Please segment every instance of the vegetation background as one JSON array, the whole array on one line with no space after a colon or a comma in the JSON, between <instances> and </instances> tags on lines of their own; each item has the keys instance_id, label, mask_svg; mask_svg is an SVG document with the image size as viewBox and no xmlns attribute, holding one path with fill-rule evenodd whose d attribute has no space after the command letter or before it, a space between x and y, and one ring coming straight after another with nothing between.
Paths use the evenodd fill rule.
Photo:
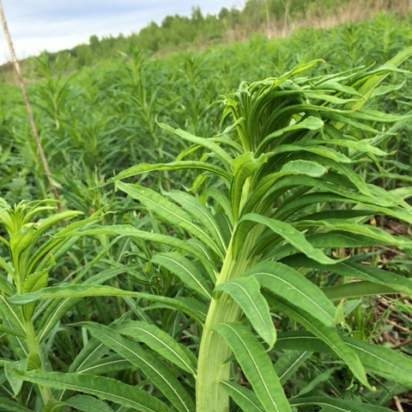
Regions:
<instances>
[{"instance_id":1,"label":"vegetation background","mask_svg":"<svg viewBox=\"0 0 412 412\"><path fill-rule=\"evenodd\" d=\"M216 153L199 141L170 129L182 129L192 136L215 137L220 145L226 144L225 138L236 136L236 115L226 116L232 99L239 98L239 84L283 75L296 67L308 66L309 88L332 73L340 73L341 90L321 103L332 110L346 109L356 97L338 94L360 86L364 75L372 78L387 70L384 81L368 94L368 111L361 120L349 117L345 137L364 139L370 153L358 155L353 148L339 148L354 159L352 166L357 195L367 196L360 180L408 199L412 180L411 59L405 59L399 67L384 64L412 44L412 17L409 0L248 0L243 9L222 9L218 16L204 15L196 8L190 17L167 16L160 25L153 23L131 37L90 38L89 44L28 59L22 62L36 121L54 179L61 194L60 213L51 197L32 139L10 65L0 67L0 182L1 208L0 355L0 411L112 411L151 410L159 412L170 395L142 365L115 346L125 338L136 354L139 346L148 351L148 359L165 354L152 342L141 340L136 331L123 334L116 344L103 346L109 332L102 325L116 326L124 321L154 324L160 337L179 351L189 365L196 364L202 332L194 318L203 316L198 291L158 255L181 251L175 244L160 245L153 240L153 234L170 235L194 245L197 258L181 255L203 275L208 271L197 250L202 244L191 231L162 216L123 182L122 171L137 166L127 177L170 198L176 191L190 193L214 216L225 243L231 228L222 216L218 194L207 194L204 175L194 168L179 170L164 166L161 173L148 173L147 163L162 164L193 159L216 165ZM361 222L388 234L387 242L360 242L325 250L333 257L348 257L380 269L387 277L378 284L391 290L344 298L337 306L338 329L350 337L396 350L400 358L381 355L390 366L371 373L376 392L367 391L349 372L344 360L307 350L279 348L270 355L277 373L285 372L282 383L288 398L307 399L291 406L298 411L407 411L411 406L411 318L410 292L411 254L401 246L411 239L410 203L401 201L395 214L378 203L387 198L381 193L365 201L370 209ZM94 390L81 376L84 372L126 383L163 402L148 409L117 402L115 397L95 396L99 384L109 394L115 383L97 380ZM174 370L191 406L195 383L190 368L167 356L165 365ZM347 284L335 273L313 267L308 275L312 285L323 289ZM300 331L295 318L282 310L272 318L279 331ZM232 376L243 389L256 388L242 361L232 368ZM339 212L348 219L360 218L361 200L356 207L346 206ZM193 204L176 194L171 200L189 213ZM326 395L344 401L340 404L324 403L315 398ZM238 403L231 401L230 411L255 411ZM54 298L47 287L71 287ZM313 220L327 206L317 203L311 211ZM166 410L186 410L176 400ZM224 191L225 183L213 181L210 187ZM296 160L325 163L303 155ZM21 320L22 330L12 322L12 315ZM227 153L239 155L235 143ZM305 98L321 105L310 92ZM215 257L216 273L223 263ZM396 282L387 273L396 272ZM45 375L32 374L40 368ZM98 288L103 284L115 290Z\"/></svg>"}]
</instances>

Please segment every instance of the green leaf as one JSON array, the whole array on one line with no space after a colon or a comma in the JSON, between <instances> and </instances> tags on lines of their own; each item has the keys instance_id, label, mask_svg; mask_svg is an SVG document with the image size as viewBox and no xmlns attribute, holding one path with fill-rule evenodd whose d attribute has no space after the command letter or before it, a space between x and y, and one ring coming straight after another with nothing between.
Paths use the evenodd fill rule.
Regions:
<instances>
[{"instance_id":1,"label":"green leaf","mask_svg":"<svg viewBox=\"0 0 412 412\"><path fill-rule=\"evenodd\" d=\"M324 228L335 231L341 231L368 237L376 240L384 244L388 244L400 247L412 248L412 242L398 236L396 237L381 229L369 225L347 222L340 219L331 219L327 220L304 220L298 223L301 227L309 227Z\"/></svg>"},{"instance_id":2,"label":"green leaf","mask_svg":"<svg viewBox=\"0 0 412 412\"><path fill-rule=\"evenodd\" d=\"M275 347L280 350L295 351L299 351L299 352L307 350L307 351L323 353L321 352L333 352L331 348L322 340L316 336L311 333L301 330L300 331L286 332L280 334L276 343Z\"/></svg>"},{"instance_id":3,"label":"green leaf","mask_svg":"<svg viewBox=\"0 0 412 412\"><path fill-rule=\"evenodd\" d=\"M24 380L22 378L20 374L16 373L16 371L25 372L23 371L27 370L28 360L26 359L16 361L4 361L4 368L5 376L11 387L13 392L14 396L17 397L21 391Z\"/></svg>"},{"instance_id":4,"label":"green leaf","mask_svg":"<svg viewBox=\"0 0 412 412\"><path fill-rule=\"evenodd\" d=\"M379 85L391 72L395 68L401 64L412 55L412 47L408 47L399 52L398 54L388 61L382 66L376 70L376 74L373 75L369 74L366 79L358 90L363 96L363 99L351 106L353 110L358 110L364 106L370 96L373 92Z\"/></svg>"},{"instance_id":5,"label":"green leaf","mask_svg":"<svg viewBox=\"0 0 412 412\"><path fill-rule=\"evenodd\" d=\"M37 222L35 227L36 231L29 231L19 239L19 244L16 250L20 251L25 248L28 244L33 243L44 233L50 228L62 221L71 219L78 216L82 215L84 213L77 211L63 211L65 212L56 213L46 218L42 219Z\"/></svg>"},{"instance_id":6,"label":"green leaf","mask_svg":"<svg viewBox=\"0 0 412 412\"><path fill-rule=\"evenodd\" d=\"M113 409L109 407L109 405L105 402L88 395L76 395L64 401L64 405L65 404L79 411L86 412L113 412Z\"/></svg>"},{"instance_id":7,"label":"green leaf","mask_svg":"<svg viewBox=\"0 0 412 412\"><path fill-rule=\"evenodd\" d=\"M378 345L372 344L347 337L341 337L347 347L357 354L362 363L369 372L395 382L397 382L409 388L412 388L412 359L398 350L391 349ZM327 352L334 349L324 344L328 342L322 340L322 338L301 331L279 335L276 345L276 349L297 350L311 350L315 352Z\"/></svg>"},{"instance_id":8,"label":"green leaf","mask_svg":"<svg viewBox=\"0 0 412 412\"><path fill-rule=\"evenodd\" d=\"M272 348L276 339L276 330L273 323L268 305L260 290L260 283L253 277L242 277L226 282L217 286L216 291L221 291L231 296L232 299L237 303L244 313L257 333L261 336L264 341Z\"/></svg>"},{"instance_id":9,"label":"green leaf","mask_svg":"<svg viewBox=\"0 0 412 412\"><path fill-rule=\"evenodd\" d=\"M324 123L319 117L310 116L306 118L299 122L276 131L264 137L264 138L260 144L258 150L261 150L269 143L274 139L279 137L287 133L295 131L304 130L318 130L323 127Z\"/></svg>"},{"instance_id":10,"label":"green leaf","mask_svg":"<svg viewBox=\"0 0 412 412\"><path fill-rule=\"evenodd\" d=\"M200 170L207 171L228 180L230 179L230 175L223 169L206 162L198 161L191 161L188 160L184 161L178 161L167 163L162 163L152 164L142 163L124 170L117 175L113 178L117 181L128 178L136 176L144 173L156 171L161 171L192 170Z\"/></svg>"},{"instance_id":11,"label":"green leaf","mask_svg":"<svg viewBox=\"0 0 412 412\"><path fill-rule=\"evenodd\" d=\"M325 396L310 396L306 397L302 397L294 398L290 400L291 405L296 407L313 405L320 406L327 406L331 411L344 412L390 412L391 410L387 408L376 405L370 405L356 401L352 400L337 399Z\"/></svg>"},{"instance_id":12,"label":"green leaf","mask_svg":"<svg viewBox=\"0 0 412 412\"><path fill-rule=\"evenodd\" d=\"M412 297L412 280L403 276L365 264L360 264L349 261L341 262L331 265L320 265L310 260L303 256L295 256L292 258L287 260L288 264L298 267L315 268L321 271L326 271L340 275L362 280L372 283L381 285Z\"/></svg>"},{"instance_id":13,"label":"green leaf","mask_svg":"<svg viewBox=\"0 0 412 412\"><path fill-rule=\"evenodd\" d=\"M324 325L315 318L297 308L288 305L277 300L272 300L273 306L298 322L327 345L347 366L352 372L355 377L364 385L370 389L371 388L368 382L364 368L356 352L351 349L342 339L336 329L332 327L328 327ZM308 350L306 346L304 350Z\"/></svg>"},{"instance_id":14,"label":"green leaf","mask_svg":"<svg viewBox=\"0 0 412 412\"><path fill-rule=\"evenodd\" d=\"M183 207L193 218L201 223L208 231L213 237L216 244L218 244L223 253L226 249L226 245L221 233L218 225L214 217L210 212L207 207L200 202L197 198L184 192L180 191L172 191L165 194Z\"/></svg>"},{"instance_id":15,"label":"green leaf","mask_svg":"<svg viewBox=\"0 0 412 412\"><path fill-rule=\"evenodd\" d=\"M160 390L163 394L173 405L178 411L187 412L191 412L195 409L193 401L170 368L160 362L158 358L153 354L143 349L141 345L129 339L124 338L113 328L97 324L87 324L87 327L93 336L106 346L130 362L135 367L143 372L152 384Z\"/></svg>"},{"instance_id":16,"label":"green leaf","mask_svg":"<svg viewBox=\"0 0 412 412\"><path fill-rule=\"evenodd\" d=\"M26 292L32 292L47 286L48 280L48 272L46 271L42 271L38 272L35 272L28 275L25 279L23 283L23 291Z\"/></svg>"},{"instance_id":17,"label":"green leaf","mask_svg":"<svg viewBox=\"0 0 412 412\"><path fill-rule=\"evenodd\" d=\"M144 299L154 302L151 306L146 308L146 310L152 309L163 308L176 311L176 310L188 315L190 317L202 324L204 323L206 316L207 307L203 303L196 299L189 297L181 297L179 296L172 298L145 293L140 296Z\"/></svg>"},{"instance_id":18,"label":"green leaf","mask_svg":"<svg viewBox=\"0 0 412 412\"><path fill-rule=\"evenodd\" d=\"M127 370L132 370L133 368L131 364L128 361L117 355L108 355L103 358L98 360L93 360L88 366L84 365L77 371L80 373L84 373L96 375L101 375L112 374L115 372Z\"/></svg>"},{"instance_id":19,"label":"green leaf","mask_svg":"<svg viewBox=\"0 0 412 412\"><path fill-rule=\"evenodd\" d=\"M218 256L222 256L221 250L211 238L207 231L202 227L194 222L191 216L185 211L177 205L155 191L145 187L134 184L127 184L119 181L115 186L133 198L140 201L146 208L160 217L168 223L182 228L197 238L215 252Z\"/></svg>"},{"instance_id":20,"label":"green leaf","mask_svg":"<svg viewBox=\"0 0 412 412\"><path fill-rule=\"evenodd\" d=\"M264 288L268 289L274 294L279 296L286 300L291 304L307 312L327 326L333 326L335 322L336 312L335 307L319 287L304 277L305 276L292 268L280 263L266 261L258 264L247 271L247 276L254 276Z\"/></svg>"},{"instance_id":21,"label":"green leaf","mask_svg":"<svg viewBox=\"0 0 412 412\"><path fill-rule=\"evenodd\" d=\"M164 331L155 325L140 321L126 321L118 326L116 329L120 334L128 336L139 342L143 342L151 349L180 368L194 375L196 374L196 366L194 358L190 351L185 346L180 344L172 337Z\"/></svg>"},{"instance_id":22,"label":"green leaf","mask_svg":"<svg viewBox=\"0 0 412 412\"><path fill-rule=\"evenodd\" d=\"M289 223L267 217L253 213L250 213L242 217L241 222L249 221L261 224L266 226L276 234L280 236L308 257L322 264L335 264L335 261L327 256L319 249L314 248L307 240L303 234Z\"/></svg>"},{"instance_id":23,"label":"green leaf","mask_svg":"<svg viewBox=\"0 0 412 412\"><path fill-rule=\"evenodd\" d=\"M290 379L312 354L311 352L307 351L287 351L282 353L278 360L276 362L274 366L277 373L282 384L286 383Z\"/></svg>"},{"instance_id":24,"label":"green leaf","mask_svg":"<svg viewBox=\"0 0 412 412\"><path fill-rule=\"evenodd\" d=\"M332 139L328 139L323 141L319 140L314 140L316 139L311 140L311 144L318 144L320 143L334 145L341 147L345 147L350 149L356 152L367 153L365 154L380 156L385 156L389 154L387 153L377 147L373 146L373 139L352 140L346 139L338 139L334 138Z\"/></svg>"},{"instance_id":25,"label":"green leaf","mask_svg":"<svg viewBox=\"0 0 412 412\"><path fill-rule=\"evenodd\" d=\"M321 177L327 172L327 168L320 164L314 161L306 160L290 160L286 164L282 166L280 172L276 173L280 176L293 175L305 175L313 177Z\"/></svg>"},{"instance_id":26,"label":"green leaf","mask_svg":"<svg viewBox=\"0 0 412 412\"><path fill-rule=\"evenodd\" d=\"M107 235L131 237L132 238L144 240L169 246L176 249L182 250L199 259L205 267L211 272L213 272L213 266L208 257L202 249L192 242L190 242L176 238L171 236L158 233L149 232L137 229L130 225L112 225L110 226L101 226L97 228L89 229L80 232L80 233L91 236Z\"/></svg>"},{"instance_id":27,"label":"green leaf","mask_svg":"<svg viewBox=\"0 0 412 412\"><path fill-rule=\"evenodd\" d=\"M332 287L324 288L323 291L328 298L332 300L338 300L346 298L361 298L367 296L373 296L387 294L396 294L397 292L393 289L387 286L382 285L369 282L361 281L357 281L335 286Z\"/></svg>"},{"instance_id":28,"label":"green leaf","mask_svg":"<svg viewBox=\"0 0 412 412\"><path fill-rule=\"evenodd\" d=\"M46 218L38 220L36 227L36 234L38 235L45 232L46 230L60 222L66 220L73 219L73 218L78 216L83 215L83 213L79 211L72 211L68 210L70 211L65 211L57 213L55 213L52 215Z\"/></svg>"},{"instance_id":29,"label":"green leaf","mask_svg":"<svg viewBox=\"0 0 412 412\"><path fill-rule=\"evenodd\" d=\"M163 129L173 134L177 135L183 139L190 142L204 147L208 149L214 153L222 162L228 166L232 163L232 159L229 154L210 138L200 137L194 135L188 132L181 129L175 129L168 125L163 123L159 123L159 126Z\"/></svg>"},{"instance_id":30,"label":"green leaf","mask_svg":"<svg viewBox=\"0 0 412 412\"><path fill-rule=\"evenodd\" d=\"M224 338L242 369L245 375L266 412L292 412L289 403L284 393L278 377L275 372L270 358L248 328L238 324L220 324L216 326L216 331Z\"/></svg>"},{"instance_id":31,"label":"green leaf","mask_svg":"<svg viewBox=\"0 0 412 412\"><path fill-rule=\"evenodd\" d=\"M159 400L134 386L126 384L114 379L92 375L85 374L52 372L29 371L22 374L23 380L39 385L62 390L69 390L89 394L105 400L119 404L127 408L134 408L143 412L170 412L170 408Z\"/></svg>"},{"instance_id":32,"label":"green leaf","mask_svg":"<svg viewBox=\"0 0 412 412\"><path fill-rule=\"evenodd\" d=\"M379 245L379 242L359 235L354 235L343 232L337 232L317 233L307 235L307 239L314 247L323 248L345 248L368 247ZM294 267L299 267L298 261L303 260L307 262L315 262L297 253L297 250L292 245L286 244L288 245L281 245L272 250L268 257L274 260L280 260L286 258L285 262ZM318 264L321 268L323 265Z\"/></svg>"},{"instance_id":33,"label":"green leaf","mask_svg":"<svg viewBox=\"0 0 412 412\"><path fill-rule=\"evenodd\" d=\"M334 161L340 163L352 163L351 159L342 153L336 151L332 149L328 148L324 146L306 145L302 145L282 144L277 148L271 152L270 151L270 156L273 157L279 154L297 152L305 152L314 154Z\"/></svg>"},{"instance_id":34,"label":"green leaf","mask_svg":"<svg viewBox=\"0 0 412 412\"><path fill-rule=\"evenodd\" d=\"M6 299L6 297L0 295L0 316L3 320L3 321L7 326L9 328L16 331L17 336L25 336L25 329L23 317L18 308L13 308L10 304L10 299Z\"/></svg>"},{"instance_id":35,"label":"green leaf","mask_svg":"<svg viewBox=\"0 0 412 412\"><path fill-rule=\"evenodd\" d=\"M223 382L222 384L227 392L237 405L245 412L264 412L259 401L254 393L250 390L242 386L232 382Z\"/></svg>"},{"instance_id":36,"label":"green leaf","mask_svg":"<svg viewBox=\"0 0 412 412\"><path fill-rule=\"evenodd\" d=\"M314 393L317 387L318 387L322 384L328 384L333 378L334 373L341 369L338 365L334 367L329 367L318 373L311 379L301 388L296 396L301 397L309 393Z\"/></svg>"},{"instance_id":37,"label":"green leaf","mask_svg":"<svg viewBox=\"0 0 412 412\"><path fill-rule=\"evenodd\" d=\"M21 338L25 338L25 335L22 333L20 333L14 329L8 328L10 327L5 327L4 325L0 324L0 333L2 333L10 335Z\"/></svg>"},{"instance_id":38,"label":"green leaf","mask_svg":"<svg viewBox=\"0 0 412 412\"><path fill-rule=\"evenodd\" d=\"M231 214L236 220L246 200L244 194L245 190L250 182L251 177L264 165L267 160L267 156L263 155L257 158L253 152L246 152L236 157L236 158L232 163L232 167L233 179L230 188L231 210L232 208Z\"/></svg>"},{"instance_id":39,"label":"green leaf","mask_svg":"<svg viewBox=\"0 0 412 412\"><path fill-rule=\"evenodd\" d=\"M45 288L38 291L24 294L14 295L10 300L16 304L25 304L34 302L38 300L59 299L75 299L87 297L100 297L104 296L125 297L134 297L148 300L170 308L177 309L202 322L205 316L202 308L192 299L180 297L172 298L140 292L129 291L103 285L75 284L64 285Z\"/></svg>"},{"instance_id":40,"label":"green leaf","mask_svg":"<svg viewBox=\"0 0 412 412\"><path fill-rule=\"evenodd\" d=\"M412 389L412 361L411 357L403 354L402 352L384 347L349 338L345 338L346 343L350 348L358 353L358 355L368 371L392 381L397 382L411 389Z\"/></svg>"},{"instance_id":41,"label":"green leaf","mask_svg":"<svg viewBox=\"0 0 412 412\"><path fill-rule=\"evenodd\" d=\"M163 253L155 255L152 259L153 262L165 268L178 277L182 281L184 285L196 292L207 299L211 299L211 286L200 272L199 268L187 259L177 253L169 252L171 253Z\"/></svg>"},{"instance_id":42,"label":"green leaf","mask_svg":"<svg viewBox=\"0 0 412 412\"><path fill-rule=\"evenodd\" d=\"M16 401L5 397L4 396L0 396L0 411L5 412L33 412L32 410L20 404Z\"/></svg>"},{"instance_id":43,"label":"green leaf","mask_svg":"<svg viewBox=\"0 0 412 412\"><path fill-rule=\"evenodd\" d=\"M104 285L76 284L69 284L65 285L63 284L59 286L53 286L41 289L34 292L13 295L10 299L10 302L21 305L31 303L39 300L58 299L70 298L74 299L88 297L116 296L120 297L124 296L129 297L142 297L139 292L124 290L109 286Z\"/></svg>"}]
</instances>

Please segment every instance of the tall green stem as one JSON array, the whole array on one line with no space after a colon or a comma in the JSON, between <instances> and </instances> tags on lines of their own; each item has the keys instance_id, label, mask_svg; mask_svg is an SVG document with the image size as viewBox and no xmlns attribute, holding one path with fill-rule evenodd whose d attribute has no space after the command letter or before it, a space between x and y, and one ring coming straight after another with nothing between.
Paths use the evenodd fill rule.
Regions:
<instances>
[{"instance_id":1,"label":"tall green stem","mask_svg":"<svg viewBox=\"0 0 412 412\"><path fill-rule=\"evenodd\" d=\"M31 319L27 319L25 325L26 339L25 339L29 355L28 356L28 369L39 369L44 370L43 363L43 356L39 342ZM44 387L39 385L39 391L43 402L44 408L43 407L44 412L50 411L54 403L53 397L49 388Z\"/></svg>"},{"instance_id":2,"label":"tall green stem","mask_svg":"<svg viewBox=\"0 0 412 412\"><path fill-rule=\"evenodd\" d=\"M214 328L220 323L233 322L239 319L240 313L238 306L227 295L221 295L212 299L209 308L203 330L199 351L198 362L196 388L196 412L229 412L229 398L221 383L229 379L230 371L230 362L228 362L230 355L230 351L223 339L215 332ZM222 283L240 274L247 267L247 261L236 261L232 254L232 241L227 251L221 271L217 278L216 285Z\"/></svg>"}]
</instances>

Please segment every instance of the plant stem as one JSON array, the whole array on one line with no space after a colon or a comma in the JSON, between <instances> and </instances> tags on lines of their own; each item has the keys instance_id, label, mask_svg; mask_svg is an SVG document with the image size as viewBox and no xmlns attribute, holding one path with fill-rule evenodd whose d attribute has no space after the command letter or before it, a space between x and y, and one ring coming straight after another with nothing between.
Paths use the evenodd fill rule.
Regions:
<instances>
[{"instance_id":1,"label":"plant stem","mask_svg":"<svg viewBox=\"0 0 412 412\"><path fill-rule=\"evenodd\" d=\"M214 327L218 324L224 322L232 322L237 319L239 312L238 308L234 302L229 300L225 295L217 299L212 299L203 332L199 351L197 380L196 385L196 398L197 412L229 412L229 397L220 382L229 380L230 366L229 360L230 352L223 339L214 331Z\"/></svg>"},{"instance_id":2,"label":"plant stem","mask_svg":"<svg viewBox=\"0 0 412 412\"><path fill-rule=\"evenodd\" d=\"M26 343L28 351L28 370L35 369L39 369L44 371L44 366L43 357L40 345L36 334L34 328L33 323L31 319L27 320L25 324L26 338ZM54 403L53 396L49 388L45 387L39 385L38 387L43 402L44 408L44 412L48 412Z\"/></svg>"},{"instance_id":3,"label":"plant stem","mask_svg":"<svg viewBox=\"0 0 412 412\"><path fill-rule=\"evenodd\" d=\"M50 189L55 199L59 200L60 198L59 190L54 182L49 166L48 161L41 143L40 136L35 121L26 86L20 67L12 40L1 0L0 1L0 20L8 47L14 68L23 99L28 119L35 145L38 157L44 171L44 173Z\"/></svg>"},{"instance_id":4,"label":"plant stem","mask_svg":"<svg viewBox=\"0 0 412 412\"><path fill-rule=\"evenodd\" d=\"M240 311L236 303L229 296L223 295L212 298L207 315L201 338L198 360L196 388L196 412L229 412L229 398L221 383L229 379L230 373L230 351L223 339L215 332L214 328L221 323L233 322L239 319ZM217 285L225 282L241 273L246 267L249 261L245 260L237 262L232 255L232 238L224 260L221 271L217 278Z\"/></svg>"}]
</instances>

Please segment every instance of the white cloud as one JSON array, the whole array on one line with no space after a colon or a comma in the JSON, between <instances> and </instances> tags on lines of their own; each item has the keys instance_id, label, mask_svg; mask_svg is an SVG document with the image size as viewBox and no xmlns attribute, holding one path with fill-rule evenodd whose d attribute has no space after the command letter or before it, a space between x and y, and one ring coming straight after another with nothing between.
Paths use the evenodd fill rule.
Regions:
<instances>
[{"instance_id":1,"label":"white cloud","mask_svg":"<svg viewBox=\"0 0 412 412\"><path fill-rule=\"evenodd\" d=\"M44 50L53 51L69 48L81 43L86 43L91 35L95 34L99 36L115 35L122 33L126 35L138 31L151 21L160 22L166 15L175 14L189 15L193 7L199 5L205 13L216 13L223 7L240 7L245 2L241 0L202 0L186 1L144 0L36 0L3 0L5 10L18 56L22 58L38 53ZM0 36L0 62L5 60L8 55L5 43Z\"/></svg>"}]
</instances>

